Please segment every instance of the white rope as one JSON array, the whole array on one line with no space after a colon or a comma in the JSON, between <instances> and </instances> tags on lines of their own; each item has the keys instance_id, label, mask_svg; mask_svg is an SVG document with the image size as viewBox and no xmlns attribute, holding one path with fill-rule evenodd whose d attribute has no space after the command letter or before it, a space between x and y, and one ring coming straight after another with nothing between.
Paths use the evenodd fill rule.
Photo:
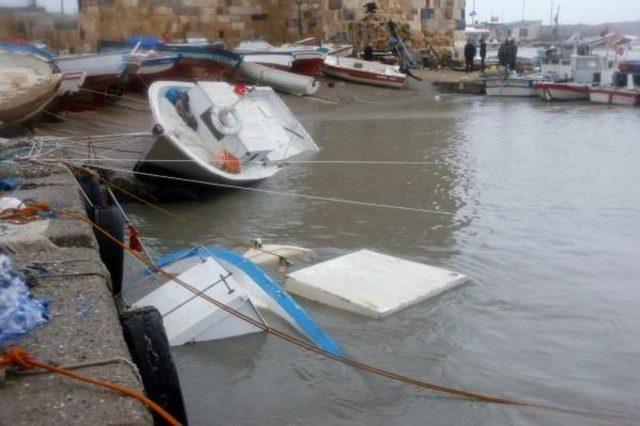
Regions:
<instances>
[{"instance_id":1,"label":"white rope","mask_svg":"<svg viewBox=\"0 0 640 426\"><path fill-rule=\"evenodd\" d=\"M261 193L313 200L369 207L382 208L403 211L443 215L454 216L455 213L436 210L393 205L376 203L363 202L359 201L339 198L300 194L249 187L211 182L192 179L175 177L129 170L112 168L94 165L90 165L90 167L105 170L130 174L166 179L211 186L249 191Z\"/></svg>"}]
</instances>

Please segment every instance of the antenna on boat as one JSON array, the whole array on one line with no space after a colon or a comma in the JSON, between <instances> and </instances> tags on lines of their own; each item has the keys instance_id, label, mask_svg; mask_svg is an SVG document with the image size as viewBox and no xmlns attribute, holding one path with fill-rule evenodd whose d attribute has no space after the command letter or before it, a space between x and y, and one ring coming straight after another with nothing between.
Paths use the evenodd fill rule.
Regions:
<instances>
[{"instance_id":1,"label":"antenna on boat","mask_svg":"<svg viewBox=\"0 0 640 426\"><path fill-rule=\"evenodd\" d=\"M524 21L525 11L526 4L526 0L523 0L522 5L522 10L521 21Z\"/></svg>"}]
</instances>

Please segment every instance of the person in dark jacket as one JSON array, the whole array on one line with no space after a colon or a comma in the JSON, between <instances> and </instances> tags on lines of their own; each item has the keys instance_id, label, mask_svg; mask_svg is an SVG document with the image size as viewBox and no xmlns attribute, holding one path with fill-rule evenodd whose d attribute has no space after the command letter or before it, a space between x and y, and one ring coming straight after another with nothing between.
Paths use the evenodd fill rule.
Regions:
<instances>
[{"instance_id":1,"label":"person in dark jacket","mask_svg":"<svg viewBox=\"0 0 640 426\"><path fill-rule=\"evenodd\" d=\"M479 48L480 52L481 64L481 71L484 72L485 70L485 62L487 50L487 46L485 40L481 39Z\"/></svg>"},{"instance_id":2,"label":"person in dark jacket","mask_svg":"<svg viewBox=\"0 0 640 426\"><path fill-rule=\"evenodd\" d=\"M474 59L476 55L476 47L470 39L469 39L464 49L465 63L466 63L465 67L465 71L468 73L473 71L473 65Z\"/></svg>"},{"instance_id":3,"label":"person in dark jacket","mask_svg":"<svg viewBox=\"0 0 640 426\"><path fill-rule=\"evenodd\" d=\"M515 70L516 68L517 57L518 47L516 42L515 39L511 39L509 47L509 66L511 70Z\"/></svg>"}]
</instances>

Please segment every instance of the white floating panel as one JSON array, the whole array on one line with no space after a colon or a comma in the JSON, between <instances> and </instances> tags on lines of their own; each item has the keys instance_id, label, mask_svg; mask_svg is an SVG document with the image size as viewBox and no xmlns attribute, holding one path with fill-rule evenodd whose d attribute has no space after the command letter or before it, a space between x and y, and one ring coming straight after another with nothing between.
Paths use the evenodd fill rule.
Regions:
<instances>
[{"instance_id":1,"label":"white floating panel","mask_svg":"<svg viewBox=\"0 0 640 426\"><path fill-rule=\"evenodd\" d=\"M373 317L380 318L437 295L467 281L467 277L462 274L366 250L361 250L288 274L285 288L290 292L305 298L337 308Z\"/></svg>"},{"instance_id":2,"label":"white floating panel","mask_svg":"<svg viewBox=\"0 0 640 426\"><path fill-rule=\"evenodd\" d=\"M161 314L170 346L176 346L191 342L223 339L261 331L260 329L220 308L177 283L171 280L135 303L132 307L155 306ZM196 292L203 294L260 322L262 319L247 294L231 274L212 258L198 263L179 275L178 279L194 288Z\"/></svg>"}]
</instances>

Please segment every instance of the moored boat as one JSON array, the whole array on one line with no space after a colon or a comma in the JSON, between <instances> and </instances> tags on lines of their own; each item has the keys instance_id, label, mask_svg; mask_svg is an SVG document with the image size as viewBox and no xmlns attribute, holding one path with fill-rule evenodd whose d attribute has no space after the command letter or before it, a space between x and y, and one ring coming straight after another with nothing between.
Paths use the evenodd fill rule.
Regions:
<instances>
[{"instance_id":1,"label":"moored boat","mask_svg":"<svg viewBox=\"0 0 640 426\"><path fill-rule=\"evenodd\" d=\"M553 100L575 101L582 100L589 100L591 86L590 84L570 82L559 83L544 81L542 82L534 82L533 87L539 96L548 101Z\"/></svg>"},{"instance_id":2,"label":"moored boat","mask_svg":"<svg viewBox=\"0 0 640 426\"><path fill-rule=\"evenodd\" d=\"M396 88L403 88L407 77L404 73L400 72L399 67L375 62L367 61L351 58L332 56L328 56L325 60L322 69L324 73L332 77L354 82Z\"/></svg>"},{"instance_id":3,"label":"moored boat","mask_svg":"<svg viewBox=\"0 0 640 426\"><path fill-rule=\"evenodd\" d=\"M37 57L25 54L0 53L0 129L5 130L13 128L28 120L44 109L55 97L62 80L62 76L57 67Z\"/></svg>"},{"instance_id":4,"label":"moored boat","mask_svg":"<svg viewBox=\"0 0 640 426\"><path fill-rule=\"evenodd\" d=\"M519 76L514 73L507 75L500 75L488 77L484 79L485 85L485 91L487 96L523 97L534 97L539 95L534 87L534 83L543 81L542 77L538 76Z\"/></svg>"},{"instance_id":5,"label":"moored boat","mask_svg":"<svg viewBox=\"0 0 640 426\"><path fill-rule=\"evenodd\" d=\"M190 179L215 183L249 184L272 176L280 170L282 161L307 152L317 152L318 148L304 128L274 91L268 87L247 88L222 82L178 82L160 81L152 84L149 89L149 99L155 121L162 131L135 170L142 172L145 165L149 163L172 174Z\"/></svg>"},{"instance_id":6,"label":"moored boat","mask_svg":"<svg viewBox=\"0 0 640 426\"><path fill-rule=\"evenodd\" d=\"M326 49L319 48L314 46L292 45L277 47L262 41L246 41L241 43L233 51L244 56L249 54L253 57L257 56L280 55L290 55L292 64L289 70L292 72L308 76L316 76L319 74L326 55ZM252 61L268 65L272 63L265 58L266 62Z\"/></svg>"},{"instance_id":7,"label":"moored boat","mask_svg":"<svg viewBox=\"0 0 640 426\"><path fill-rule=\"evenodd\" d=\"M619 64L619 71L615 73L611 84L592 88L590 94L590 98L591 102L598 103L631 106L635 106L640 105L640 61L627 61Z\"/></svg>"},{"instance_id":8,"label":"moored boat","mask_svg":"<svg viewBox=\"0 0 640 426\"><path fill-rule=\"evenodd\" d=\"M159 80L172 78L176 72L176 67L181 57L176 54L170 55L162 54L152 50L144 52L137 52L131 55L129 62L133 76L129 76L133 85L142 85L146 87L155 81Z\"/></svg>"}]
</instances>

